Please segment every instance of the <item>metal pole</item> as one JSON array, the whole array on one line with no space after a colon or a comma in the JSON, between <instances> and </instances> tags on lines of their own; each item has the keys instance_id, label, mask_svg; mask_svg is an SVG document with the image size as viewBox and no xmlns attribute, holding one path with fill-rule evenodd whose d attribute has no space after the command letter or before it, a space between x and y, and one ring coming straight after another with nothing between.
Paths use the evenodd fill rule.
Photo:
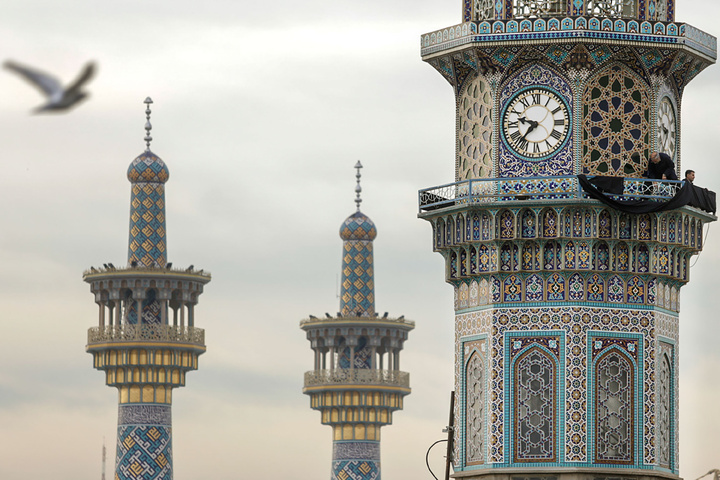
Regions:
<instances>
[{"instance_id":1,"label":"metal pole","mask_svg":"<svg viewBox=\"0 0 720 480\"><path fill-rule=\"evenodd\" d=\"M449 412L448 435L446 457L445 480L449 480L450 468L452 461L453 442L454 436L454 414L455 392L452 390L450 398L450 408Z\"/></svg>"}]
</instances>

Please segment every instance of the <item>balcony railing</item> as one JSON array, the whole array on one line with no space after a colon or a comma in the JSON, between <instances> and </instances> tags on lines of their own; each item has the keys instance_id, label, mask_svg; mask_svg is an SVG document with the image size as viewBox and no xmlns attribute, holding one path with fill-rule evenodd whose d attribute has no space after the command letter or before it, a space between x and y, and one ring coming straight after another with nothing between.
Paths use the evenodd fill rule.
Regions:
<instances>
[{"instance_id":1,"label":"balcony railing","mask_svg":"<svg viewBox=\"0 0 720 480\"><path fill-rule=\"evenodd\" d=\"M520 177L467 180L425 189L419 190L419 212L463 204L500 202L498 201L530 200L585 199L591 198L582 189L576 176L555 176L553 177ZM646 199L662 201L672 198L682 186L683 181L667 180L652 180L641 178L624 178L624 193L620 195L607 194L609 197L621 200L633 200Z\"/></svg>"},{"instance_id":2,"label":"balcony railing","mask_svg":"<svg viewBox=\"0 0 720 480\"><path fill-rule=\"evenodd\" d=\"M196 270L192 267L185 268L169 267L149 267L142 265L138 266L126 266L114 267L116 266L92 267L84 271L83 276L112 273L125 274L153 275L180 274L198 276L210 279L211 273L202 269Z\"/></svg>"},{"instance_id":3,"label":"balcony railing","mask_svg":"<svg viewBox=\"0 0 720 480\"><path fill-rule=\"evenodd\" d=\"M307 324L318 323L356 322L357 321L370 325L374 322L395 323L414 327L416 322L404 318L404 315L402 318L380 317L376 315L374 316L344 316L317 318L319 317L304 319L300 321L300 327Z\"/></svg>"},{"instance_id":4,"label":"balcony railing","mask_svg":"<svg viewBox=\"0 0 720 480\"><path fill-rule=\"evenodd\" d=\"M304 383L305 388L323 386L341 386L344 384L354 384L388 386L409 388L409 373L400 371L390 370L358 369L336 369L332 370L317 370L305 372Z\"/></svg>"},{"instance_id":5,"label":"balcony railing","mask_svg":"<svg viewBox=\"0 0 720 480\"><path fill-rule=\"evenodd\" d=\"M131 324L120 325L100 327L93 327L88 330L88 345L103 343L120 342L174 342L201 346L205 346L204 329L193 327L184 327L168 325L150 324L135 325Z\"/></svg>"}]
</instances>

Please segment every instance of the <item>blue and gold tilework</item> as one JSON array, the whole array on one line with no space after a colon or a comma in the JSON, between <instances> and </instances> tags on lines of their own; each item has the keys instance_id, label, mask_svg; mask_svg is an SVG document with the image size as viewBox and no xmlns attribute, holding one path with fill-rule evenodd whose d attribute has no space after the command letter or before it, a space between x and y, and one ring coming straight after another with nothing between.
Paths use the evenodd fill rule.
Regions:
<instances>
[{"instance_id":1,"label":"blue and gold tilework","mask_svg":"<svg viewBox=\"0 0 720 480\"><path fill-rule=\"evenodd\" d=\"M368 217L358 211L347 218L340 227L340 236L343 240L343 250L340 313L344 316L373 316L375 312L374 293L373 248L373 241L377 234L375 225Z\"/></svg>"},{"instance_id":2,"label":"blue and gold tilework","mask_svg":"<svg viewBox=\"0 0 720 480\"><path fill-rule=\"evenodd\" d=\"M333 449L332 473L331 480L380 480L380 443L375 441L353 442L344 441L340 442L334 442Z\"/></svg>"},{"instance_id":3,"label":"blue and gold tilework","mask_svg":"<svg viewBox=\"0 0 720 480\"><path fill-rule=\"evenodd\" d=\"M164 267L167 263L164 183L169 179L169 170L162 160L152 152L146 150L132 162L127 173L128 178L132 184L129 235L128 264L135 262L140 266L151 267Z\"/></svg>"},{"instance_id":4,"label":"blue and gold tilework","mask_svg":"<svg viewBox=\"0 0 720 480\"><path fill-rule=\"evenodd\" d=\"M115 480L169 480L173 479L172 468L171 406L148 404L138 405L119 405L119 412Z\"/></svg>"}]
</instances>

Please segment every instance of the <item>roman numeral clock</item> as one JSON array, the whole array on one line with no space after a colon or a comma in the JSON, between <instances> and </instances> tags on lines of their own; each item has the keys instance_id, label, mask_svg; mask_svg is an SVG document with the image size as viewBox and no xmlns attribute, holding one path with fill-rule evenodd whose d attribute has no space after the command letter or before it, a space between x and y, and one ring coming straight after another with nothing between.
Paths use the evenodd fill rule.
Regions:
<instances>
[{"instance_id":1,"label":"roman numeral clock","mask_svg":"<svg viewBox=\"0 0 720 480\"><path fill-rule=\"evenodd\" d=\"M529 88L519 92L509 100L502 114L503 121L501 130L502 140L508 148L519 156L535 159L544 158L551 155L564 145L568 137L570 122L567 106L560 96L551 90L539 88Z\"/></svg>"},{"instance_id":2,"label":"roman numeral clock","mask_svg":"<svg viewBox=\"0 0 720 480\"><path fill-rule=\"evenodd\" d=\"M610 207L582 192L577 175L623 177L624 196L650 195L661 201L671 198L681 184L661 181L650 186L642 178L651 151L667 152L681 172L680 123L683 91L692 79L716 60L716 38L674 19L676 0L463 0L460 24L421 35L422 59L436 69L451 85L456 103L455 179L419 191L419 216L431 224L433 249L445 257L445 280L453 286L455 322L455 400L452 463L456 478L499 480L678 480L678 361L680 288L688 282L692 256L702 251L704 225L717 219L710 212L687 206L661 212L635 213Z\"/></svg>"}]
</instances>

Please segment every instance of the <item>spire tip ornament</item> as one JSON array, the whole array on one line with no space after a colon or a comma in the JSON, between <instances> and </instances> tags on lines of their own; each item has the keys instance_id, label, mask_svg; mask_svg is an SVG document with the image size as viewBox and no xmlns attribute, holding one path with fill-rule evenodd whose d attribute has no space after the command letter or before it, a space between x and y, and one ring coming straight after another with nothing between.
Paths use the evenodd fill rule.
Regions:
<instances>
[{"instance_id":1,"label":"spire tip ornament","mask_svg":"<svg viewBox=\"0 0 720 480\"><path fill-rule=\"evenodd\" d=\"M149 95L144 101L146 108L145 112L146 116L146 122L145 126L146 134L144 138L146 145L146 151L150 151L150 144L152 140L150 133L152 126L150 122L150 117L151 113L150 106L153 102Z\"/></svg>"},{"instance_id":2,"label":"spire tip ornament","mask_svg":"<svg viewBox=\"0 0 720 480\"><path fill-rule=\"evenodd\" d=\"M357 184L355 189L356 195L355 203L356 203L358 213L360 210L360 204L363 202L360 195L362 191L360 184L361 175L360 170L363 167L360 161L358 160L354 168L358 169L357 170L356 177Z\"/></svg>"}]
</instances>

